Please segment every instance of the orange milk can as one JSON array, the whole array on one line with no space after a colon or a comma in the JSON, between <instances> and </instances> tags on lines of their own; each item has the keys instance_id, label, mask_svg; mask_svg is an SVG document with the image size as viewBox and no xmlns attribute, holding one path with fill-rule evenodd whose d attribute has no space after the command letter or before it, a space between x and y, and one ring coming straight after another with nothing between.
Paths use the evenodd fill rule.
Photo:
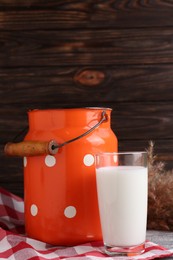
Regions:
<instances>
[{"instance_id":1,"label":"orange milk can","mask_svg":"<svg viewBox=\"0 0 173 260\"><path fill-rule=\"evenodd\" d=\"M33 110L28 112L29 122L29 130L24 141L49 142L48 152L43 154L37 155L31 151L31 155L24 152L24 194L25 210L26 232L28 236L55 245L71 246L90 241L102 240L102 238L97 201L96 183L95 176L95 163L94 155L99 152L117 152L117 139L110 127L111 117L111 108L102 108L92 107L90 108L75 108L40 110ZM36 148L32 147L33 151Z\"/></svg>"}]
</instances>

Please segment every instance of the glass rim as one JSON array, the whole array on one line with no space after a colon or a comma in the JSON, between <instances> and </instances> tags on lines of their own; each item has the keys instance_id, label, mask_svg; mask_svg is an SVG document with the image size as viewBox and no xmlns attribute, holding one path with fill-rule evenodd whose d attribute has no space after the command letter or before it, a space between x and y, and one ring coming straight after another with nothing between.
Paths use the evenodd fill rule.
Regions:
<instances>
[{"instance_id":1,"label":"glass rim","mask_svg":"<svg viewBox=\"0 0 173 260\"><path fill-rule=\"evenodd\" d=\"M100 152L95 154L96 156L101 155L132 155L135 154L133 155L138 154L147 154L147 151L127 151L125 152Z\"/></svg>"}]
</instances>

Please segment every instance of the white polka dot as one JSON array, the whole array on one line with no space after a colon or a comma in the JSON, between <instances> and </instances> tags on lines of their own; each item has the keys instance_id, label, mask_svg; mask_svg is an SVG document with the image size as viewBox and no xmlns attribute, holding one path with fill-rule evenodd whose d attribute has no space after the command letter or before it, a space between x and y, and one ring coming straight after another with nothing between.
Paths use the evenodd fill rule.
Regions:
<instances>
[{"instance_id":1,"label":"white polka dot","mask_svg":"<svg viewBox=\"0 0 173 260\"><path fill-rule=\"evenodd\" d=\"M23 164L25 168L27 165L27 158L25 156L23 159Z\"/></svg>"},{"instance_id":2,"label":"white polka dot","mask_svg":"<svg viewBox=\"0 0 173 260\"><path fill-rule=\"evenodd\" d=\"M38 207L34 204L32 204L30 210L32 216L36 216L38 213Z\"/></svg>"},{"instance_id":3,"label":"white polka dot","mask_svg":"<svg viewBox=\"0 0 173 260\"><path fill-rule=\"evenodd\" d=\"M91 154L87 154L86 156L85 154L83 161L85 166L90 166L94 164L94 156Z\"/></svg>"},{"instance_id":4,"label":"white polka dot","mask_svg":"<svg viewBox=\"0 0 173 260\"><path fill-rule=\"evenodd\" d=\"M45 158L45 164L49 167L53 167L56 163L56 158L55 157L51 155L47 155Z\"/></svg>"},{"instance_id":5,"label":"white polka dot","mask_svg":"<svg viewBox=\"0 0 173 260\"><path fill-rule=\"evenodd\" d=\"M64 215L68 218L72 218L75 217L75 216L77 212L75 207L73 206L69 206L67 207L66 207L64 211Z\"/></svg>"}]
</instances>

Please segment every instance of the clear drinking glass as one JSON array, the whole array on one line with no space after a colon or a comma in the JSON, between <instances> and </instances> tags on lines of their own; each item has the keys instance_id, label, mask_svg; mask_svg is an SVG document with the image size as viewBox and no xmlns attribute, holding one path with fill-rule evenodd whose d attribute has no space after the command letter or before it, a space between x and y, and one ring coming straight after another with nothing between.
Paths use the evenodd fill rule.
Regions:
<instances>
[{"instance_id":1,"label":"clear drinking glass","mask_svg":"<svg viewBox=\"0 0 173 260\"><path fill-rule=\"evenodd\" d=\"M120 152L118 153L100 153L95 156L96 174L98 200L101 223L103 239L105 250L106 253L111 256L116 255L135 255L140 254L145 251L146 230L147 220L148 183L147 154L146 152Z\"/></svg>"}]
</instances>

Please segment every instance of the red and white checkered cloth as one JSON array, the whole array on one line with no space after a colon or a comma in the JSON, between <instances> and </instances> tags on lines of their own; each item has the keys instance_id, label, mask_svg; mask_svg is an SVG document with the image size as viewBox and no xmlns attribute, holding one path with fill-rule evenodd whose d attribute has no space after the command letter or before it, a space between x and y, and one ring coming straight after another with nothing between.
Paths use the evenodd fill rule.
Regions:
<instances>
[{"instance_id":1,"label":"red and white checkered cloth","mask_svg":"<svg viewBox=\"0 0 173 260\"><path fill-rule=\"evenodd\" d=\"M121 259L119 260L136 259L138 260L143 259L151 259L167 257L173 255L173 249L167 249L161 246L156 244L149 241L146 242L146 249L145 253L137 256L127 257L122 256L120 257L110 257L105 255L103 249L103 245L102 241L88 243L71 247L66 247L52 246L48 244L30 238L25 235L24 224L24 204L23 200L15 195L10 193L5 190L0 188L0 259L19 260L45 260L49 259L53 260L57 259L78 260L82 259L88 260Z\"/></svg>"}]
</instances>

